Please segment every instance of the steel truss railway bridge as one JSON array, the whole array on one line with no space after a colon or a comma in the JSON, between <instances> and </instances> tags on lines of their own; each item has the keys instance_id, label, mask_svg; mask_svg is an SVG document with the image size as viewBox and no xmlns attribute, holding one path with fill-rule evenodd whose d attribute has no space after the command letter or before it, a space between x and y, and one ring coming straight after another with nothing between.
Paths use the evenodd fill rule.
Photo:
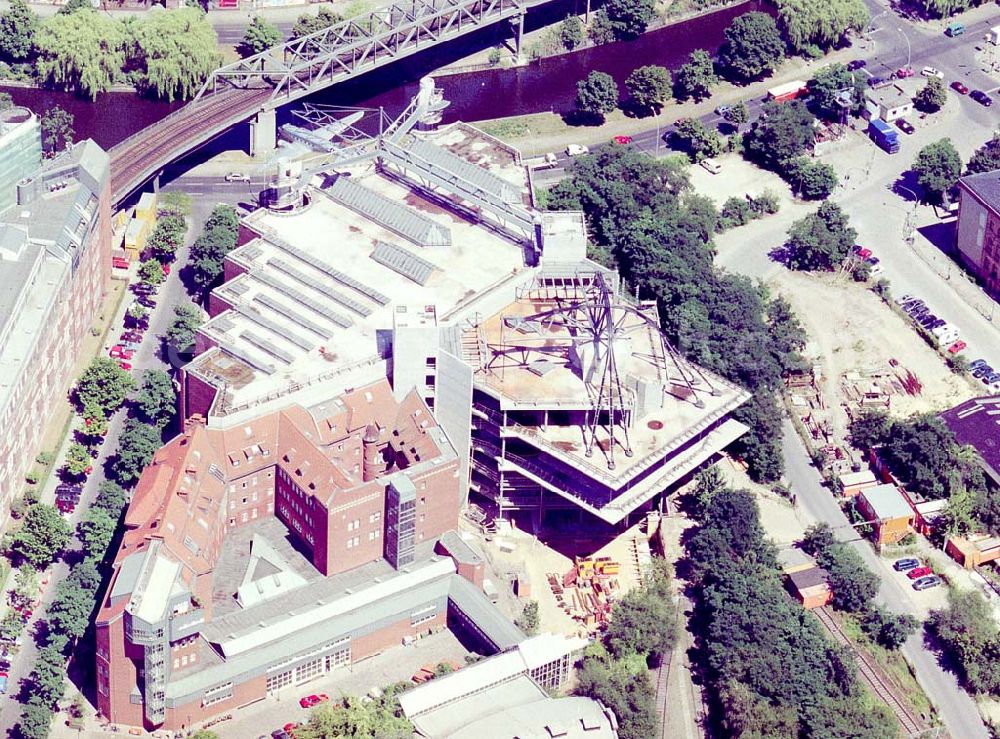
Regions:
<instances>
[{"instance_id":1,"label":"steel truss railway bridge","mask_svg":"<svg viewBox=\"0 0 1000 739\"><path fill-rule=\"evenodd\" d=\"M113 147L110 152L113 201L120 203L154 177L166 166L237 124L253 118L251 152L257 147L273 147L275 138L275 109L342 81L373 70L500 21L510 21L514 27L515 53L519 53L524 17L528 9L548 0L412 0L378 9L217 69L190 103Z\"/></svg>"}]
</instances>

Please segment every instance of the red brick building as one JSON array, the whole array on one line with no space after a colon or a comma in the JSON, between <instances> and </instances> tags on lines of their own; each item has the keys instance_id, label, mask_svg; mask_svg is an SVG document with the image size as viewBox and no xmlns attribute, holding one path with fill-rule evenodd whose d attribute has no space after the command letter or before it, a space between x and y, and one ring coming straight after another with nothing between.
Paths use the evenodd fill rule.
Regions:
<instances>
[{"instance_id":1,"label":"red brick building","mask_svg":"<svg viewBox=\"0 0 1000 739\"><path fill-rule=\"evenodd\" d=\"M142 476L125 519L126 532L96 621L98 711L114 723L179 730L337 668L445 624L454 610L475 622L495 650L517 643L524 635L490 609L486 596L458 575L455 558L433 554L437 539L457 526L459 501L458 458L422 400L413 392L397 403L385 379L314 407L291 406L224 429L209 428L199 416L188 420L184 432L160 450Z\"/></svg>"},{"instance_id":2,"label":"red brick building","mask_svg":"<svg viewBox=\"0 0 1000 739\"><path fill-rule=\"evenodd\" d=\"M19 491L39 449L39 444L54 403L62 399L68 390L81 345L92 326L105 294L110 273L111 213L109 166L107 154L91 141L85 141L45 165L18 185L18 203L0 216L0 418L5 432L0 436L0 515L7 515L13 495Z\"/></svg>"}]
</instances>

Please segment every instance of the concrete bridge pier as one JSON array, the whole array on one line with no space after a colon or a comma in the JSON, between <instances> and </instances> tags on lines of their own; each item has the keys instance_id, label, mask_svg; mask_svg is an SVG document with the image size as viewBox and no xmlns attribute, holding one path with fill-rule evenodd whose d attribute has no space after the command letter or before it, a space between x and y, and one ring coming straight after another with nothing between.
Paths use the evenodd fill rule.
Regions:
<instances>
[{"instance_id":1,"label":"concrete bridge pier","mask_svg":"<svg viewBox=\"0 0 1000 739\"><path fill-rule=\"evenodd\" d=\"M512 52L512 59L514 66L521 66L526 65L528 61L522 52L522 43L524 31L524 13L510 19L513 32L513 37L508 45L509 50Z\"/></svg>"},{"instance_id":2,"label":"concrete bridge pier","mask_svg":"<svg viewBox=\"0 0 1000 739\"><path fill-rule=\"evenodd\" d=\"M262 108L254 117L250 124L251 129L250 138L250 153L252 158L265 157L277 148L276 108Z\"/></svg>"}]
</instances>

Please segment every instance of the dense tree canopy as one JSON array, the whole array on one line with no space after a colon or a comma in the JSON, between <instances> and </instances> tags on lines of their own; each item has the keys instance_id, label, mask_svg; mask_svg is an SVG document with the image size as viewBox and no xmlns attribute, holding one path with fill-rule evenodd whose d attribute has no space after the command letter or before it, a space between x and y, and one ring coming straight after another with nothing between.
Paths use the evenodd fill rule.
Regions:
<instances>
[{"instance_id":1,"label":"dense tree canopy","mask_svg":"<svg viewBox=\"0 0 1000 739\"><path fill-rule=\"evenodd\" d=\"M701 592L691 622L698 640L697 656L722 736L797 739L804 737L875 737L889 739L897 734L894 721L884 712L867 708L857 684L856 670L849 652L829 642L817 620L806 616L800 606L787 596L781 584L773 547L764 537L753 496L749 492L723 489L712 494L700 518L702 523L687 543L688 557L696 563L693 580Z\"/></svg>"},{"instance_id":2,"label":"dense tree canopy","mask_svg":"<svg viewBox=\"0 0 1000 739\"><path fill-rule=\"evenodd\" d=\"M113 468L117 481L123 485L130 485L136 481L161 445L161 434L158 428L147 424L136 418L131 418L126 422L120 438L118 452L113 464Z\"/></svg>"},{"instance_id":3,"label":"dense tree canopy","mask_svg":"<svg viewBox=\"0 0 1000 739\"><path fill-rule=\"evenodd\" d=\"M917 175L917 181L924 190L929 200L933 202L940 202L945 194L955 185L961 172L962 163L959 154L950 140L945 138L924 147L918 154L913 166L913 170Z\"/></svg>"},{"instance_id":4,"label":"dense tree canopy","mask_svg":"<svg viewBox=\"0 0 1000 739\"><path fill-rule=\"evenodd\" d=\"M194 282L205 291L210 290L222 275L224 258L236 245L239 228L239 218L235 209L231 205L221 204L215 208L203 227L202 233L192 246L190 253L190 261L192 265Z\"/></svg>"},{"instance_id":5,"label":"dense tree canopy","mask_svg":"<svg viewBox=\"0 0 1000 739\"><path fill-rule=\"evenodd\" d=\"M9 62L22 62L31 58L34 53L35 39L38 26L38 18L23 0L12 0L8 8L0 16L0 57Z\"/></svg>"},{"instance_id":6,"label":"dense tree canopy","mask_svg":"<svg viewBox=\"0 0 1000 739\"><path fill-rule=\"evenodd\" d=\"M37 503L29 508L20 527L14 535L11 548L18 557L40 570L46 568L68 543L71 533L71 527L53 506Z\"/></svg>"},{"instance_id":7,"label":"dense tree canopy","mask_svg":"<svg viewBox=\"0 0 1000 739\"><path fill-rule=\"evenodd\" d=\"M995 134L992 138L983 144L972 156L967 167L967 174L974 174L992 171L1000 168L1000 134Z\"/></svg>"},{"instance_id":8,"label":"dense tree canopy","mask_svg":"<svg viewBox=\"0 0 1000 739\"><path fill-rule=\"evenodd\" d=\"M840 120L843 110L841 103L841 93L846 90L851 93L851 104L847 109L855 115L864 108L867 75L862 72L848 70L844 64L834 63L818 69L809 85L814 105L819 115L829 120Z\"/></svg>"},{"instance_id":9,"label":"dense tree canopy","mask_svg":"<svg viewBox=\"0 0 1000 739\"><path fill-rule=\"evenodd\" d=\"M924 112L931 113L936 112L942 108L947 101L947 94L943 82L935 76L928 79L924 87L920 89L914 98L914 103L916 108Z\"/></svg>"},{"instance_id":10,"label":"dense tree canopy","mask_svg":"<svg viewBox=\"0 0 1000 739\"><path fill-rule=\"evenodd\" d=\"M176 414L176 406L177 398L172 379L168 373L160 370L145 370L142 375L142 379L139 391L135 397L135 406L145 421L160 428L168 424Z\"/></svg>"},{"instance_id":11,"label":"dense tree canopy","mask_svg":"<svg viewBox=\"0 0 1000 739\"><path fill-rule=\"evenodd\" d=\"M826 50L839 43L850 30L862 30L869 21L870 14L863 0L776 0L780 23L790 44L797 50L804 50L811 45Z\"/></svg>"},{"instance_id":12,"label":"dense tree canopy","mask_svg":"<svg viewBox=\"0 0 1000 739\"><path fill-rule=\"evenodd\" d=\"M125 63L128 38L123 25L112 17L90 10L81 10L68 14L57 14L44 19L36 35L36 44L38 52L37 71L40 78L55 85L73 90L94 100L99 93L107 91L120 75Z\"/></svg>"},{"instance_id":13,"label":"dense tree canopy","mask_svg":"<svg viewBox=\"0 0 1000 739\"><path fill-rule=\"evenodd\" d=\"M834 169L830 164L814 160L801 155L790 160L784 165L783 177L789 182L794 192L804 199L809 200L825 199L830 195L838 183L838 178Z\"/></svg>"},{"instance_id":14,"label":"dense tree canopy","mask_svg":"<svg viewBox=\"0 0 1000 739\"><path fill-rule=\"evenodd\" d=\"M820 270L832 270L840 265L849 252L856 239L856 231L851 227L847 216L839 206L832 202L825 202L817 211L793 223L789 230L787 245L789 266L794 269L811 271Z\"/></svg>"},{"instance_id":15,"label":"dense tree canopy","mask_svg":"<svg viewBox=\"0 0 1000 739\"><path fill-rule=\"evenodd\" d=\"M655 0L607 0L603 8L606 15L608 24L617 39L629 39L637 37L644 32L649 24L656 17Z\"/></svg>"},{"instance_id":16,"label":"dense tree canopy","mask_svg":"<svg viewBox=\"0 0 1000 739\"><path fill-rule=\"evenodd\" d=\"M318 32L338 23L344 19L341 16L328 7L324 6L319 9L318 14L304 13L298 17L292 29L291 38L298 38Z\"/></svg>"},{"instance_id":17,"label":"dense tree canopy","mask_svg":"<svg viewBox=\"0 0 1000 739\"><path fill-rule=\"evenodd\" d=\"M948 608L932 612L928 622L929 627L959 666L965 686L972 692L1000 695L1000 634L990 604L974 589L954 589L950 592Z\"/></svg>"},{"instance_id":18,"label":"dense tree canopy","mask_svg":"<svg viewBox=\"0 0 1000 739\"><path fill-rule=\"evenodd\" d=\"M251 56L262 52L280 43L283 39L282 33L276 26L260 16L255 16L247 28L244 37L238 47L239 53L245 57Z\"/></svg>"},{"instance_id":19,"label":"dense tree canopy","mask_svg":"<svg viewBox=\"0 0 1000 739\"><path fill-rule=\"evenodd\" d=\"M625 86L634 107L644 111L657 111L669 97L671 92L671 77L669 72L665 67L654 65L646 65L634 69L625 80Z\"/></svg>"},{"instance_id":20,"label":"dense tree canopy","mask_svg":"<svg viewBox=\"0 0 1000 739\"><path fill-rule=\"evenodd\" d=\"M766 167L781 171L785 163L802 154L811 147L814 140L814 118L804 103L798 100L784 103L769 102L764 105L761 117L756 120L744 137L744 146L749 157Z\"/></svg>"},{"instance_id":21,"label":"dense tree canopy","mask_svg":"<svg viewBox=\"0 0 1000 739\"><path fill-rule=\"evenodd\" d=\"M77 381L76 390L77 400L81 408L92 403L110 413L121 407L128 395L134 389L134 380L128 372L120 368L116 360L106 357L99 357L94 359Z\"/></svg>"},{"instance_id":22,"label":"dense tree canopy","mask_svg":"<svg viewBox=\"0 0 1000 739\"><path fill-rule=\"evenodd\" d=\"M723 151L724 145L721 137L715 129L707 127L697 118L689 118L677 124L674 131L673 138L690 157L694 161L699 161L706 157L715 157Z\"/></svg>"},{"instance_id":23,"label":"dense tree canopy","mask_svg":"<svg viewBox=\"0 0 1000 739\"><path fill-rule=\"evenodd\" d=\"M712 58L705 50L697 49L691 53L687 62L677 69L673 81L674 95L680 100L693 99L697 102L707 98L711 95L711 88L719 83L719 79L715 72Z\"/></svg>"},{"instance_id":24,"label":"dense tree canopy","mask_svg":"<svg viewBox=\"0 0 1000 739\"><path fill-rule=\"evenodd\" d=\"M585 79L578 82L577 87L576 108L582 113L599 120L603 120L604 116L613 111L617 107L619 92L616 82L609 74L593 70Z\"/></svg>"},{"instance_id":25,"label":"dense tree canopy","mask_svg":"<svg viewBox=\"0 0 1000 739\"><path fill-rule=\"evenodd\" d=\"M725 32L725 42L720 50L719 63L730 74L740 80L751 80L773 72L785 57L785 43L772 16L762 12L751 12L736 17Z\"/></svg>"},{"instance_id":26,"label":"dense tree canopy","mask_svg":"<svg viewBox=\"0 0 1000 739\"><path fill-rule=\"evenodd\" d=\"M140 71L142 87L159 97L169 100L189 98L198 90L204 81L222 62L216 32L201 9L190 7L168 10L153 9L129 26L130 36L129 57L134 68Z\"/></svg>"}]
</instances>

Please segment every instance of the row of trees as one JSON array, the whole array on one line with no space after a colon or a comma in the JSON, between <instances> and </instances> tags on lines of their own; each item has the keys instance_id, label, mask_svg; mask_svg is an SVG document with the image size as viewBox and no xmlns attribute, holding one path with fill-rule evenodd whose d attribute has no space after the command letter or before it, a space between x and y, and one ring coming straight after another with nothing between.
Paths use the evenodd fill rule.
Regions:
<instances>
[{"instance_id":1,"label":"row of trees","mask_svg":"<svg viewBox=\"0 0 1000 739\"><path fill-rule=\"evenodd\" d=\"M692 568L692 582L699 594L692 620L697 642L695 661L705 682L718 734L729 737L762 736L791 739L806 736L863 736L869 739L890 739L898 734L894 719L884 707L871 707L856 679L856 668L850 649L829 642L816 619L805 616L802 607L788 597L780 581L775 549L763 534L754 497L749 492L725 488L710 476L699 481L701 505L696 515L700 525L686 546Z\"/></svg>"},{"instance_id":2,"label":"row of trees","mask_svg":"<svg viewBox=\"0 0 1000 739\"><path fill-rule=\"evenodd\" d=\"M992 607L976 589L961 590L953 588L949 594L949 604L947 608L931 612L927 627L937 638L939 643L952 658L959 671L964 686L971 692L996 696L1000 694L1000 630L997 626Z\"/></svg>"},{"instance_id":3,"label":"row of trees","mask_svg":"<svg viewBox=\"0 0 1000 739\"><path fill-rule=\"evenodd\" d=\"M13 0L10 6L0 17L0 56L8 63L17 65L40 81L77 92L92 99L118 82L131 83L152 95L170 100L190 97L222 60L215 32L201 9L190 6L167 11L156 11L120 20L98 12L85 2L68 4L61 13L40 20L22 0Z\"/></svg>"},{"instance_id":4,"label":"row of trees","mask_svg":"<svg viewBox=\"0 0 1000 739\"><path fill-rule=\"evenodd\" d=\"M656 734L657 724L654 705L655 691L648 677L648 663L656 663L672 649L676 640L678 619L672 597L670 566L664 559L655 558L642 588L631 591L614 605L608 627L602 639L587 649L578 673L577 694L597 699L613 710L619 722L619 735L624 739L644 739Z\"/></svg>"},{"instance_id":5,"label":"row of trees","mask_svg":"<svg viewBox=\"0 0 1000 739\"><path fill-rule=\"evenodd\" d=\"M714 269L712 239L720 218L713 201L690 190L686 164L674 160L661 161L627 147L608 147L599 153L575 160L571 175L549 191L549 208L583 210L593 242L591 256L615 268L646 297L660 302L663 330L683 355L752 391L754 397L734 414L751 429L736 445L756 479L774 480L782 473L780 414L777 398L783 376L803 362L797 352L804 345L805 333L785 300L771 297L750 280Z\"/></svg>"},{"instance_id":6,"label":"row of trees","mask_svg":"<svg viewBox=\"0 0 1000 739\"><path fill-rule=\"evenodd\" d=\"M205 293L211 290L223 275L223 259L236 245L239 232L239 217L235 208L225 204L220 204L212 211L204 226L201 234L191 247L189 260L194 283Z\"/></svg>"}]
</instances>

